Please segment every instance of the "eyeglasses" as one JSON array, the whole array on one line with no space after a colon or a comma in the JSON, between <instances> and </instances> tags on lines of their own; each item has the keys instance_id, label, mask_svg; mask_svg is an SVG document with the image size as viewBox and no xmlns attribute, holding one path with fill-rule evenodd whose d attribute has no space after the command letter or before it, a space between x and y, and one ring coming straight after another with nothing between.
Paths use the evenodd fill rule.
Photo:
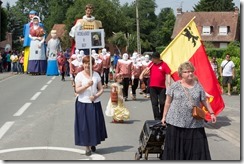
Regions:
<instances>
[{"instance_id":1,"label":"eyeglasses","mask_svg":"<svg viewBox=\"0 0 244 164\"><path fill-rule=\"evenodd\" d=\"M193 73L195 71L182 71L182 73Z\"/></svg>"}]
</instances>

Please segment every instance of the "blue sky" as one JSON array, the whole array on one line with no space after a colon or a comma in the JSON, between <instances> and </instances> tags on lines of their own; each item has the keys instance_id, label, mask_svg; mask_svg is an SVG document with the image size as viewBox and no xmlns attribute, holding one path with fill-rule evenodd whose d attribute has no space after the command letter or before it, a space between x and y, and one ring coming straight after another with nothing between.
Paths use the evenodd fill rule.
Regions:
<instances>
[{"instance_id":1,"label":"blue sky","mask_svg":"<svg viewBox=\"0 0 244 164\"><path fill-rule=\"evenodd\" d=\"M193 10L193 6L194 6L201 0L155 0L156 3L158 7L157 8L155 12L157 14L159 13L162 8L171 7L174 11L175 15L176 13L176 9L180 7L181 5L183 12L187 11L191 11ZM130 4L134 1L136 0L120 0L121 5L122 4L125 4L127 2ZM240 1L240 0L234 0L235 5L239 7L240 10ZM241 0L241 2L243 2L243 0Z\"/></svg>"},{"instance_id":2,"label":"blue sky","mask_svg":"<svg viewBox=\"0 0 244 164\"><path fill-rule=\"evenodd\" d=\"M156 3L158 7L157 8L155 12L157 14L159 13L162 8L169 7L173 8L173 9L176 15L176 9L181 6L183 11L189 11L193 10L193 6L194 6L201 0L155 0ZM6 5L8 1L11 5L16 4L14 3L18 0L2 0L3 4L2 5L4 8ZM122 5L126 3L127 1L130 5L134 0L120 0L120 2ZM243 2L244 0L234 0L235 5L239 7L240 10L240 2Z\"/></svg>"}]
</instances>

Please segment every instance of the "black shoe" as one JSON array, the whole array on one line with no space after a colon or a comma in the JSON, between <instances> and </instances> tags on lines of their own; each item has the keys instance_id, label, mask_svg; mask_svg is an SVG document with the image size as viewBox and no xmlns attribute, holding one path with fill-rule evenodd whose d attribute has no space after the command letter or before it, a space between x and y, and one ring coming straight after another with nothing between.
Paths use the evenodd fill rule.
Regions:
<instances>
[{"instance_id":1,"label":"black shoe","mask_svg":"<svg viewBox=\"0 0 244 164\"><path fill-rule=\"evenodd\" d=\"M91 151L94 152L96 151L96 147L95 146L91 146Z\"/></svg>"},{"instance_id":2,"label":"black shoe","mask_svg":"<svg viewBox=\"0 0 244 164\"><path fill-rule=\"evenodd\" d=\"M162 155L162 153L160 153L159 158L161 160L163 160Z\"/></svg>"},{"instance_id":3,"label":"black shoe","mask_svg":"<svg viewBox=\"0 0 244 164\"><path fill-rule=\"evenodd\" d=\"M86 156L90 156L91 154L91 150L86 150L85 154Z\"/></svg>"}]
</instances>

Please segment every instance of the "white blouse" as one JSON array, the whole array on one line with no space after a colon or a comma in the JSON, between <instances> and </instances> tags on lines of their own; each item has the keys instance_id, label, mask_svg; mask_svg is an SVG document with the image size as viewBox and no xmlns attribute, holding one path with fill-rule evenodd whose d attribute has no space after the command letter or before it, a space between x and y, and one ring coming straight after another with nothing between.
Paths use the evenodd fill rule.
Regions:
<instances>
[{"instance_id":1,"label":"white blouse","mask_svg":"<svg viewBox=\"0 0 244 164\"><path fill-rule=\"evenodd\" d=\"M89 97L92 95L94 95L98 92L97 88L98 84L101 80L101 78L99 74L97 72L93 71L93 77L92 75L93 85L91 87L87 88L84 92L79 94L78 99L78 101L85 103L92 103ZM81 83L82 86L87 85L87 84L89 80L83 73L84 72L80 72L76 75L75 80L76 85L77 85ZM100 100L99 96L94 102L99 102Z\"/></svg>"}]
</instances>

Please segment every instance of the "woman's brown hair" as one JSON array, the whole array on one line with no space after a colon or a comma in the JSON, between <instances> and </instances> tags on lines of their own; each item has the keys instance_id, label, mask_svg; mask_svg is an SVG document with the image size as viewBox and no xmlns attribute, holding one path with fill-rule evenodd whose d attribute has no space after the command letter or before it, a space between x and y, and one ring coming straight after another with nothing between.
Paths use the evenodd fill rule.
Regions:
<instances>
[{"instance_id":1,"label":"woman's brown hair","mask_svg":"<svg viewBox=\"0 0 244 164\"><path fill-rule=\"evenodd\" d=\"M82 60L82 62L87 64L88 63L90 62L90 56L89 55L85 55ZM92 65L96 64L95 63L95 59L92 57L91 56L92 61Z\"/></svg>"}]
</instances>

